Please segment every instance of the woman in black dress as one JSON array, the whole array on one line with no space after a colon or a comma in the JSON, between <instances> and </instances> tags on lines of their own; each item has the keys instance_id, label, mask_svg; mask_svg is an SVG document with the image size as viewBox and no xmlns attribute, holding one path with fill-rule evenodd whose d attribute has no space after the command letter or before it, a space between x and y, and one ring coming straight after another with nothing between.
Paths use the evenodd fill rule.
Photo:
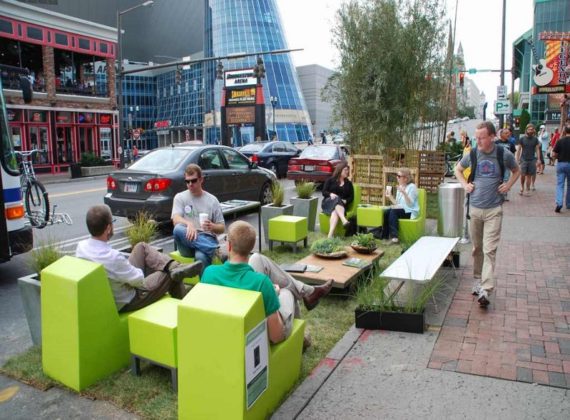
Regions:
<instances>
[{"instance_id":1,"label":"woman in black dress","mask_svg":"<svg viewBox=\"0 0 570 420\"><path fill-rule=\"evenodd\" d=\"M353 201L354 195L353 183L348 179L349 169L347 162L342 162L336 166L335 170L331 178L327 179L323 187L323 194L324 198L322 204L322 212L330 216L330 226L328 236L329 238L334 236L334 231L340 219L344 227L348 227L350 223L345 216L345 207Z\"/></svg>"}]
</instances>

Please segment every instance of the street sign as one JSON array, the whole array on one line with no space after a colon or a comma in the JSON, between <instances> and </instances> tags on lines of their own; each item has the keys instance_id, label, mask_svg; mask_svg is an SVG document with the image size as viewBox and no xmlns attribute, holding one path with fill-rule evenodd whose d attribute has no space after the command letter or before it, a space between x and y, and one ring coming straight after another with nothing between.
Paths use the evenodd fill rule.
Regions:
<instances>
[{"instance_id":1,"label":"street sign","mask_svg":"<svg viewBox=\"0 0 570 420\"><path fill-rule=\"evenodd\" d=\"M494 104L494 113L497 114L509 114L512 112L511 107L510 101L508 100L496 100Z\"/></svg>"},{"instance_id":2,"label":"street sign","mask_svg":"<svg viewBox=\"0 0 570 420\"><path fill-rule=\"evenodd\" d=\"M501 86L497 86L497 99L502 100L506 100L507 98L507 86L505 85L499 85Z\"/></svg>"},{"instance_id":3,"label":"street sign","mask_svg":"<svg viewBox=\"0 0 570 420\"><path fill-rule=\"evenodd\" d=\"M471 68L468 70L469 74L475 74L477 73L477 69L475 68Z\"/></svg>"}]
</instances>

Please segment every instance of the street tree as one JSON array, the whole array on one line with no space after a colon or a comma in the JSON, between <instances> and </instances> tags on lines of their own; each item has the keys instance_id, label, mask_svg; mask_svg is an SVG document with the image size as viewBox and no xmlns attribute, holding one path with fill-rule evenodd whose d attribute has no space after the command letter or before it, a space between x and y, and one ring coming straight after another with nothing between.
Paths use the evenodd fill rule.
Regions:
<instances>
[{"instance_id":1,"label":"street tree","mask_svg":"<svg viewBox=\"0 0 570 420\"><path fill-rule=\"evenodd\" d=\"M402 147L405 138L412 135L419 121L434 121L433 114L438 114L446 84L446 77L444 69L445 54L443 25L444 11L441 0L351 0L341 6L337 13L333 33L333 42L340 54L340 65L328 82L323 91L323 98L333 104L333 119L342 125L355 152L360 153L377 153L386 147Z\"/></svg>"}]
</instances>

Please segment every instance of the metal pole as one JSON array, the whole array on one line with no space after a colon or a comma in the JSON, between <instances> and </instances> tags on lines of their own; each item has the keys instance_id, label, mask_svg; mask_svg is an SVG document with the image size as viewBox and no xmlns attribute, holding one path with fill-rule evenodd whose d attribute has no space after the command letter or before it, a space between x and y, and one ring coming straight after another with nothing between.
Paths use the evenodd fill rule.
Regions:
<instances>
[{"instance_id":1,"label":"metal pole","mask_svg":"<svg viewBox=\"0 0 570 420\"><path fill-rule=\"evenodd\" d=\"M505 41L506 19L506 0L503 0L502 23L502 31L501 54L501 66L500 81L500 85L503 86L505 82ZM500 128L504 128L504 114L499 114L499 124ZM511 96L513 93L511 91Z\"/></svg>"},{"instance_id":2,"label":"metal pole","mask_svg":"<svg viewBox=\"0 0 570 420\"><path fill-rule=\"evenodd\" d=\"M122 66L123 61L122 48L121 14L121 12L117 10L117 55L118 59L117 74L116 72L118 84L117 91L118 98L117 99L118 114L119 148L118 147L120 162L120 168L124 168L125 162L124 156L125 152L125 148L123 130L123 117L122 113L123 111Z\"/></svg>"},{"instance_id":3,"label":"metal pole","mask_svg":"<svg viewBox=\"0 0 570 420\"><path fill-rule=\"evenodd\" d=\"M276 138L276 127L275 114L276 98L272 97L271 100L273 111L273 127L274 135Z\"/></svg>"}]
</instances>

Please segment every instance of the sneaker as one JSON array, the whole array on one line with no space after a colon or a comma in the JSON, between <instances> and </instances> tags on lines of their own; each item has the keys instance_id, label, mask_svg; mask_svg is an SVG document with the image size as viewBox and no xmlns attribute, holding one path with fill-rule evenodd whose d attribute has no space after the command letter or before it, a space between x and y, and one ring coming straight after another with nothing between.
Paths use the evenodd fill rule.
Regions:
<instances>
[{"instance_id":1,"label":"sneaker","mask_svg":"<svg viewBox=\"0 0 570 420\"><path fill-rule=\"evenodd\" d=\"M472 288L472 295L474 296L478 296L482 290L481 284L478 282L474 284Z\"/></svg>"},{"instance_id":2,"label":"sneaker","mask_svg":"<svg viewBox=\"0 0 570 420\"><path fill-rule=\"evenodd\" d=\"M392 244L397 244L399 243L399 239L397 238L392 238L391 241Z\"/></svg>"},{"instance_id":3,"label":"sneaker","mask_svg":"<svg viewBox=\"0 0 570 420\"><path fill-rule=\"evenodd\" d=\"M562 208L562 206L557 205L555 209L556 214L557 213L560 213Z\"/></svg>"},{"instance_id":4,"label":"sneaker","mask_svg":"<svg viewBox=\"0 0 570 420\"><path fill-rule=\"evenodd\" d=\"M478 296L478 302L480 306L480 307L485 308L490 304L490 302L488 298L488 294L486 290L482 289L481 289Z\"/></svg>"}]
</instances>

